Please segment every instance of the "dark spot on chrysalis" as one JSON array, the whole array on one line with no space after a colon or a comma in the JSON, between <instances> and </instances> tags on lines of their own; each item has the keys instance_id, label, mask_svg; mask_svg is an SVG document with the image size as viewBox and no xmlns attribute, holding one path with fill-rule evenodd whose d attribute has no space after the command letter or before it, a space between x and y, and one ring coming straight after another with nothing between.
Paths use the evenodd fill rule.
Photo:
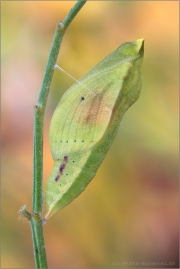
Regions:
<instances>
[{"instance_id":1,"label":"dark spot on chrysalis","mask_svg":"<svg viewBox=\"0 0 180 269\"><path fill-rule=\"evenodd\" d=\"M74 160L73 163L75 162Z\"/></svg>"},{"instance_id":2,"label":"dark spot on chrysalis","mask_svg":"<svg viewBox=\"0 0 180 269\"><path fill-rule=\"evenodd\" d=\"M39 253L37 248L36 251L37 255Z\"/></svg>"},{"instance_id":3,"label":"dark spot on chrysalis","mask_svg":"<svg viewBox=\"0 0 180 269\"><path fill-rule=\"evenodd\" d=\"M85 100L85 98L83 97L81 97L81 101Z\"/></svg>"},{"instance_id":4,"label":"dark spot on chrysalis","mask_svg":"<svg viewBox=\"0 0 180 269\"><path fill-rule=\"evenodd\" d=\"M56 160L59 161L59 159Z\"/></svg>"},{"instance_id":5,"label":"dark spot on chrysalis","mask_svg":"<svg viewBox=\"0 0 180 269\"><path fill-rule=\"evenodd\" d=\"M55 179L56 183L59 179L60 177L58 174Z\"/></svg>"},{"instance_id":6,"label":"dark spot on chrysalis","mask_svg":"<svg viewBox=\"0 0 180 269\"><path fill-rule=\"evenodd\" d=\"M76 142L76 140L73 141Z\"/></svg>"},{"instance_id":7,"label":"dark spot on chrysalis","mask_svg":"<svg viewBox=\"0 0 180 269\"><path fill-rule=\"evenodd\" d=\"M65 169L66 164L63 163L63 165L62 163L59 169L60 174L63 174L63 170Z\"/></svg>"},{"instance_id":8,"label":"dark spot on chrysalis","mask_svg":"<svg viewBox=\"0 0 180 269\"><path fill-rule=\"evenodd\" d=\"M67 173L66 175L68 175Z\"/></svg>"},{"instance_id":9,"label":"dark spot on chrysalis","mask_svg":"<svg viewBox=\"0 0 180 269\"><path fill-rule=\"evenodd\" d=\"M65 142L68 143L68 141Z\"/></svg>"},{"instance_id":10,"label":"dark spot on chrysalis","mask_svg":"<svg viewBox=\"0 0 180 269\"><path fill-rule=\"evenodd\" d=\"M84 140L81 141L84 142Z\"/></svg>"},{"instance_id":11,"label":"dark spot on chrysalis","mask_svg":"<svg viewBox=\"0 0 180 269\"><path fill-rule=\"evenodd\" d=\"M60 142L62 143L62 139Z\"/></svg>"},{"instance_id":12,"label":"dark spot on chrysalis","mask_svg":"<svg viewBox=\"0 0 180 269\"><path fill-rule=\"evenodd\" d=\"M67 162L68 162L68 156L64 156L64 161Z\"/></svg>"},{"instance_id":13,"label":"dark spot on chrysalis","mask_svg":"<svg viewBox=\"0 0 180 269\"><path fill-rule=\"evenodd\" d=\"M66 165L64 162L61 166L62 168L63 169L64 169Z\"/></svg>"}]
</instances>

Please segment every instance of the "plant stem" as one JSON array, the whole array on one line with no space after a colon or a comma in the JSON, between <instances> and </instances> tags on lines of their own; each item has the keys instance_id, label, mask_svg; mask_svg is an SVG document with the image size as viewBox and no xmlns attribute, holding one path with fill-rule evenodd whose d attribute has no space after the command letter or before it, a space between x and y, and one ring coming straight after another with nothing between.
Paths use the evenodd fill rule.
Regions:
<instances>
[{"instance_id":1,"label":"plant stem","mask_svg":"<svg viewBox=\"0 0 180 269\"><path fill-rule=\"evenodd\" d=\"M54 66L55 66L59 51L63 36L68 26L86 2L87 1L81 0L76 2L74 6L63 21L58 23L56 28L54 37L43 80L39 96L37 103L34 108L34 158L33 181L33 198L32 196L33 203L32 205L31 226L33 242L34 253L36 268L48 268L46 257L46 253L45 248L42 221L42 204L43 200L42 193L43 171L43 130L44 114L46 106L49 91L54 71Z\"/></svg>"}]
</instances>

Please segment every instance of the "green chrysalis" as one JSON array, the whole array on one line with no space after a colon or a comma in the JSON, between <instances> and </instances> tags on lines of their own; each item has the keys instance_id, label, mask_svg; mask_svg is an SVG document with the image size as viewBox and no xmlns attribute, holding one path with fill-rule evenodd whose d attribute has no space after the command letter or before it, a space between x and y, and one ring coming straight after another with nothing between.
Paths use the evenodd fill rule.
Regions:
<instances>
[{"instance_id":1,"label":"green chrysalis","mask_svg":"<svg viewBox=\"0 0 180 269\"><path fill-rule=\"evenodd\" d=\"M140 70L142 64L144 48L144 40L140 39L133 42L124 43L99 63L81 79L79 83L76 83L64 94L57 107L52 118L50 128L50 144L52 156L55 163L46 186L46 211L45 219L49 218L55 213L67 205L83 191L95 175L97 171L116 135L121 120L126 110L139 98L141 87L141 74Z\"/></svg>"}]
</instances>

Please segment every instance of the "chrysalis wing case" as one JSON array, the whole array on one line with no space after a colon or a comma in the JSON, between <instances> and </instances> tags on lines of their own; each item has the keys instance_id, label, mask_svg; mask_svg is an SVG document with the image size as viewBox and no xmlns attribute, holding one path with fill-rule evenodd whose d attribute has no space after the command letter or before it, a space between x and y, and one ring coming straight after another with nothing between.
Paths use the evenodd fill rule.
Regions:
<instances>
[{"instance_id":1,"label":"chrysalis wing case","mask_svg":"<svg viewBox=\"0 0 180 269\"><path fill-rule=\"evenodd\" d=\"M49 218L55 213L67 205L83 191L95 175L97 171L116 135L121 120L126 110L139 98L141 87L141 74L140 70L142 64L144 48L144 40L140 39L133 42L124 43L99 63L80 80L80 83L76 83L64 94L57 107L52 118L50 128L50 144L52 156L54 160L54 166L46 186L46 211L45 219Z\"/></svg>"}]
</instances>

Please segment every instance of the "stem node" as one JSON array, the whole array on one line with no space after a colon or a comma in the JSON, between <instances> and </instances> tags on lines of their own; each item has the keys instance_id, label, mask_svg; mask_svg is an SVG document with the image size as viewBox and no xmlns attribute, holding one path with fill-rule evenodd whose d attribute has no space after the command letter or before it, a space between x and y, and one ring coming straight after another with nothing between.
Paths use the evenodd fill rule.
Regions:
<instances>
[{"instance_id":1,"label":"stem node","mask_svg":"<svg viewBox=\"0 0 180 269\"><path fill-rule=\"evenodd\" d=\"M34 107L34 110L37 111L41 109L41 106L36 104Z\"/></svg>"},{"instance_id":2,"label":"stem node","mask_svg":"<svg viewBox=\"0 0 180 269\"><path fill-rule=\"evenodd\" d=\"M41 218L39 214L40 213L34 212L33 211L32 216L35 220L40 220Z\"/></svg>"},{"instance_id":3,"label":"stem node","mask_svg":"<svg viewBox=\"0 0 180 269\"><path fill-rule=\"evenodd\" d=\"M59 21L57 25L57 26L59 30L63 30L64 27L63 22L64 21Z\"/></svg>"}]
</instances>

